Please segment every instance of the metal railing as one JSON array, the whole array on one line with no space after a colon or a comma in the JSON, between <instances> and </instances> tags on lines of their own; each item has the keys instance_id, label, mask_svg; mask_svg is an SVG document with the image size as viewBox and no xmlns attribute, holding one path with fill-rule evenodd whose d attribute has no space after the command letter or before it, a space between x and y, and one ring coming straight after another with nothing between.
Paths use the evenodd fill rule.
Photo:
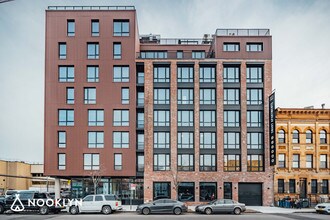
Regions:
<instances>
[{"instance_id":1,"label":"metal railing","mask_svg":"<svg viewBox=\"0 0 330 220\"><path fill-rule=\"evenodd\" d=\"M205 55L203 56L194 56L192 51L185 51L181 52L180 57L178 57L178 55L177 51L167 51L166 54L166 56L159 58L161 57L145 57L142 52L142 56L141 57L141 52L137 52L136 54L136 58L139 59L157 59L161 60L168 59L200 59L213 58L213 54L211 53L205 52Z\"/></svg>"},{"instance_id":2,"label":"metal railing","mask_svg":"<svg viewBox=\"0 0 330 220\"><path fill-rule=\"evenodd\" d=\"M135 10L135 7L133 6L48 6L48 10Z\"/></svg>"},{"instance_id":3,"label":"metal railing","mask_svg":"<svg viewBox=\"0 0 330 220\"><path fill-rule=\"evenodd\" d=\"M270 30L268 29L217 29L216 32L216 36L269 36L270 34Z\"/></svg>"},{"instance_id":4,"label":"metal railing","mask_svg":"<svg viewBox=\"0 0 330 220\"><path fill-rule=\"evenodd\" d=\"M160 38L159 35L154 35L150 36L140 36L140 43L144 44L145 43L155 44L170 45L209 45L211 44L213 39L211 38L202 38L198 39L188 38Z\"/></svg>"}]
</instances>

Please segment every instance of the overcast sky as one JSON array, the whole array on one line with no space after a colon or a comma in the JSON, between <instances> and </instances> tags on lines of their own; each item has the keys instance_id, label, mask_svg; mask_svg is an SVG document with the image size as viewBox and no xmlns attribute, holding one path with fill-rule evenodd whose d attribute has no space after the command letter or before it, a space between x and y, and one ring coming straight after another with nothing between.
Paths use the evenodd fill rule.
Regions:
<instances>
[{"instance_id":1,"label":"overcast sky","mask_svg":"<svg viewBox=\"0 0 330 220\"><path fill-rule=\"evenodd\" d=\"M276 91L276 107L304 107L312 105L319 108L323 102L329 108L330 102L330 1L276 0L272 1L260 0L228 1L212 0L147 0L129 1L121 0L117 1L101 0L17 0L0 4L0 96L1 100L0 111L0 159L12 159L33 162L43 162L44 86L45 9L50 5L136 5L140 34L159 34L163 37L172 38L177 37L194 38L200 38L206 33L213 34L217 28L269 28L273 37L273 87Z\"/></svg>"}]
</instances>

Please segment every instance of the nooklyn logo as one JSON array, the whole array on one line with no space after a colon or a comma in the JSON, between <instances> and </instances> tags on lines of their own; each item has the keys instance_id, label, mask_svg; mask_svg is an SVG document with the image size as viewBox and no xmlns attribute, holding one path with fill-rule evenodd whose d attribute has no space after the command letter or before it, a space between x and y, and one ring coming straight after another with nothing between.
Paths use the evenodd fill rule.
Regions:
<instances>
[{"instance_id":1,"label":"nooklyn logo","mask_svg":"<svg viewBox=\"0 0 330 220\"><path fill-rule=\"evenodd\" d=\"M25 208L21 200L20 201L20 196L21 195L17 194L15 195L15 199L13 203L10 208L11 208L11 210L15 212L19 212L24 211ZM17 203L19 204L16 204Z\"/></svg>"}]
</instances>

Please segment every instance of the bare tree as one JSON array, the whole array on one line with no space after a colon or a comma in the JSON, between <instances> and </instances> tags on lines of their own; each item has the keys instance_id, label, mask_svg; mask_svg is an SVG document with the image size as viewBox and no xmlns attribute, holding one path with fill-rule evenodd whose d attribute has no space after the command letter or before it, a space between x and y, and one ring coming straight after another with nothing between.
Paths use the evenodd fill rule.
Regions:
<instances>
[{"instance_id":1,"label":"bare tree","mask_svg":"<svg viewBox=\"0 0 330 220\"><path fill-rule=\"evenodd\" d=\"M94 194L97 194L97 189L101 180L101 179L105 172L105 166L102 164L100 165L98 170L92 170L90 173L90 177L92 181L94 190Z\"/></svg>"},{"instance_id":2,"label":"bare tree","mask_svg":"<svg viewBox=\"0 0 330 220\"><path fill-rule=\"evenodd\" d=\"M178 179L178 175L177 171L176 171L172 169L171 172L172 177L173 181L173 185L176 192L176 199L178 199L178 188L180 183Z\"/></svg>"}]
</instances>

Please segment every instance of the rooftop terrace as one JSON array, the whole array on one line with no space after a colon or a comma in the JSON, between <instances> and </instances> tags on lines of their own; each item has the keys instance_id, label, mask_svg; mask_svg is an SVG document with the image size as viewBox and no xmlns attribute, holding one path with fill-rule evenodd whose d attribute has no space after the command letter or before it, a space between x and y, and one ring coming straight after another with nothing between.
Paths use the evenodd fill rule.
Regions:
<instances>
[{"instance_id":1,"label":"rooftop terrace","mask_svg":"<svg viewBox=\"0 0 330 220\"><path fill-rule=\"evenodd\" d=\"M48 10L83 10L87 11L94 10L92 11L103 10L135 10L135 7L133 6L48 6Z\"/></svg>"}]
</instances>

